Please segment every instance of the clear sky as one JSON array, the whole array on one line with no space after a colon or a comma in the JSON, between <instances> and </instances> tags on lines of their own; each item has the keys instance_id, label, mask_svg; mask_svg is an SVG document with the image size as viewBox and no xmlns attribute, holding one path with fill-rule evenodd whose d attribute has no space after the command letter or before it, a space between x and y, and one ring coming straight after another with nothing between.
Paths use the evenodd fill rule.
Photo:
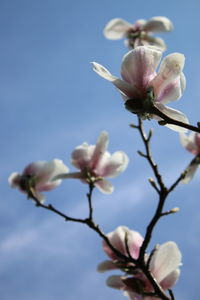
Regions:
<instances>
[{"instance_id":1,"label":"clear sky","mask_svg":"<svg viewBox=\"0 0 200 300\"><path fill-rule=\"evenodd\" d=\"M157 196L146 180L153 175L144 158L137 156L137 151L143 147L136 132L127 125L135 120L134 116L125 110L120 96L110 83L95 75L89 62L96 61L104 65L115 75L119 76L122 57L127 51L122 41L110 41L105 39L102 32L105 25L111 18L120 17L134 23L138 19L165 15L173 21L175 29L172 33L163 35L168 45L167 53L176 52L184 53L186 57L185 73L187 80L187 88L182 98L173 104L173 107L184 112L193 124L200 120L199 72L200 66L200 2L193 0L188 1L176 0L161 1L157 0L139 2L131 0L87 0L83 1L55 0L0 0L0 72L1 118L1 155L0 188L1 192L0 217L0 295L1 300L38 300L113 299L117 300L125 299L122 293L108 288L104 283L108 274L103 275L96 272L96 265L106 258L101 248L101 240L93 232L78 224L65 222L57 216L38 208L22 194L8 186L7 179L12 171L21 171L31 161L60 158L73 170L70 164L70 152L78 145L85 141L94 144L101 130L108 130L110 137L109 151L123 150L130 156L130 164L127 171L111 181L115 186L115 192L109 196L94 192L95 219L107 233L112 231L119 225L125 225L143 234L157 203ZM152 240L151 246L171 240L177 243L183 254L183 263L180 280L174 289L177 300L199 299L200 291L199 280L200 258L200 222L199 185L200 171L188 186L180 185L167 201L167 208L180 207L180 213L165 218L159 222ZM173 183L180 173L191 159L192 155L183 149L179 142L178 134L166 128L161 128L153 121L146 122L147 128L154 127L154 137L152 141L153 154L167 183ZM71 216L82 217L87 214L86 185L70 180L63 183L58 189L46 194L48 202L58 207Z\"/></svg>"}]
</instances>

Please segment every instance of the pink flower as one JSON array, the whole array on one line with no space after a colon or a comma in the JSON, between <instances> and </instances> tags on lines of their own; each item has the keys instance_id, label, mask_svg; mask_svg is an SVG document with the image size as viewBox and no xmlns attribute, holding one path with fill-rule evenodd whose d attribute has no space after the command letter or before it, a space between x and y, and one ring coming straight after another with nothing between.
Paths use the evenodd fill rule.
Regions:
<instances>
[{"instance_id":1,"label":"pink flower","mask_svg":"<svg viewBox=\"0 0 200 300\"><path fill-rule=\"evenodd\" d=\"M128 38L128 45L130 48L134 48L138 46L147 45L152 45L157 47L163 51L167 49L164 41L160 38L153 37L151 33L162 32L168 32L173 30L173 24L168 18L164 17L154 17L146 21L142 19L136 21L136 23L132 24L122 19L118 18L113 19L105 26L104 33L105 37L112 40L115 40L123 38Z\"/></svg>"},{"instance_id":2,"label":"pink flower","mask_svg":"<svg viewBox=\"0 0 200 300\"><path fill-rule=\"evenodd\" d=\"M118 251L127 256L128 256L128 254L126 248L125 239L127 239L127 243L129 251L131 255L134 259L137 259L139 255L140 248L143 242L143 237L137 232L129 229L128 227L124 226L119 226L114 231L107 234L107 236L109 240L113 247L115 247ZM107 244L104 240L103 242L103 248L108 257L112 259L112 261L108 260L103 262L98 266L98 270L101 272L108 271L106 270L114 269L118 268L118 258L117 256Z\"/></svg>"},{"instance_id":3,"label":"pink flower","mask_svg":"<svg viewBox=\"0 0 200 300\"><path fill-rule=\"evenodd\" d=\"M105 177L110 178L114 177L118 175L126 169L129 160L127 156L124 152L120 151L115 152L111 155L107 150L109 140L108 139L108 132L103 131L100 135L97 141L96 145L90 145L85 142L81 145L75 148L75 149L72 153L72 163L80 172L65 174L61 174L55 178L76 178L81 179L84 183L88 182L88 178L92 178L95 186L102 192L107 193L112 193L114 188L112 184L108 181L104 179Z\"/></svg>"},{"instance_id":4,"label":"pink flower","mask_svg":"<svg viewBox=\"0 0 200 300\"><path fill-rule=\"evenodd\" d=\"M190 152L195 155L195 157L190 164L186 169L186 174L182 181L183 183L187 183L192 179L200 164L200 133L196 133L192 132L188 135L186 135L182 133L180 135L180 139L181 143L183 146L185 148Z\"/></svg>"},{"instance_id":5,"label":"pink flower","mask_svg":"<svg viewBox=\"0 0 200 300\"><path fill-rule=\"evenodd\" d=\"M175 284L178 279L180 272L179 266L181 265L181 260L182 256L175 242L170 241L158 247L155 251L150 261L149 270L152 275L160 285L164 291L168 290ZM155 297L146 297L142 295L145 293L153 292L153 288L147 278L142 274L140 270L135 270L133 276L128 275L124 276L110 276L107 281L108 286L118 289L123 290L125 295L129 297L130 299L135 300L143 299L148 300L155 300L159 298Z\"/></svg>"},{"instance_id":6,"label":"pink flower","mask_svg":"<svg viewBox=\"0 0 200 300\"><path fill-rule=\"evenodd\" d=\"M62 179L53 180L53 178L59 174L64 172L68 172L69 170L65 164L59 159L55 159L51 161L40 161L34 162L28 165L21 174L15 172L11 174L8 180L11 187L16 188L25 193L29 194L29 189L32 188L34 189L34 192L37 198L40 202L44 201L44 196L40 192L44 191L48 191L53 189L57 187L61 183Z\"/></svg>"},{"instance_id":7,"label":"pink flower","mask_svg":"<svg viewBox=\"0 0 200 300\"><path fill-rule=\"evenodd\" d=\"M170 102L179 99L182 95L186 85L185 77L182 71L184 66L185 59L183 54L178 53L174 53L167 56L162 61L158 72L155 71L161 61L162 52L153 48L144 46L140 46L126 54L123 59L121 67L122 80L114 76L105 68L101 65L93 61L93 68L96 73L114 84L117 88L125 101L125 105L128 110L139 115L144 119L148 119L153 118L157 120L163 120L153 113L152 106L153 105L166 115L172 118L185 123L188 123L188 119L184 114L165 105ZM165 126L177 131L187 131L184 129L174 125L167 125Z\"/></svg>"}]
</instances>

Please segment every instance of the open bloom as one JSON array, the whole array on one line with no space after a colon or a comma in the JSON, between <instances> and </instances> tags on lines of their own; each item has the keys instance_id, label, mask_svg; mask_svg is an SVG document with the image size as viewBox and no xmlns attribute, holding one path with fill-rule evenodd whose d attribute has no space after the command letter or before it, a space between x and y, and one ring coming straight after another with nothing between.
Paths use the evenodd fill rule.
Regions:
<instances>
[{"instance_id":1,"label":"open bloom","mask_svg":"<svg viewBox=\"0 0 200 300\"><path fill-rule=\"evenodd\" d=\"M159 17L154 17L148 20L141 19L136 21L134 25L122 19L118 18L113 19L108 22L104 29L104 34L107 39L115 40L123 38L127 38L129 47L134 48L138 46L147 45L155 46L164 51L166 48L165 42L160 38L152 36L152 33L161 32L167 32L172 31L173 27L172 23L167 17L157 16Z\"/></svg>"},{"instance_id":2,"label":"open bloom","mask_svg":"<svg viewBox=\"0 0 200 300\"><path fill-rule=\"evenodd\" d=\"M51 190L55 188L61 183L61 179L53 180L54 177L61 173L69 171L68 167L59 159L55 159L51 161L40 161L34 162L28 165L21 174L16 172L12 173L8 179L10 185L14 188L19 188L19 190L29 195L30 189L33 189L35 197L41 202L44 201L44 196L39 192L47 191Z\"/></svg>"},{"instance_id":3,"label":"open bloom","mask_svg":"<svg viewBox=\"0 0 200 300\"><path fill-rule=\"evenodd\" d=\"M116 254L109 248L107 244L103 243L104 252L113 260L101 263L98 267L98 270L102 272L107 270L120 269L127 273L123 276L110 276L107 281L108 286L118 289L123 290L125 295L133 300L146 299L144 300L157 299L159 298L143 297L144 293L149 293L153 292L153 287L147 278L140 269L135 266L124 262L117 258ZM164 291L165 291L172 287L176 282L180 274L179 266L181 265L181 260L182 256L175 242L170 241L158 246L154 251L150 259L149 270L152 275L160 285ZM137 259L139 255L139 251L143 241L142 236L137 232L131 230L124 226L120 226L114 231L108 234L107 236L114 247L123 254L127 256L127 246L132 257ZM149 257L148 253L145 258L147 262Z\"/></svg>"},{"instance_id":4,"label":"open bloom","mask_svg":"<svg viewBox=\"0 0 200 300\"><path fill-rule=\"evenodd\" d=\"M182 133L180 135L180 139L181 143L183 146L185 148L190 152L195 155L195 157L190 164L186 169L186 174L182 181L184 183L188 183L193 177L196 171L200 164L200 133L196 133L192 132L188 135L186 135Z\"/></svg>"},{"instance_id":5,"label":"open bloom","mask_svg":"<svg viewBox=\"0 0 200 300\"><path fill-rule=\"evenodd\" d=\"M77 178L81 180L86 183L92 179L94 184L101 192L108 193L113 193L113 185L108 181L104 177L111 178L116 176L126 169L129 160L127 155L123 151L118 151L112 154L111 154L106 150L108 146L108 132L103 131L100 135L97 141L96 145L90 145L86 142L75 148L75 149L72 153L72 163L76 168L80 170L79 172L66 174L61 174L55 178Z\"/></svg>"},{"instance_id":6,"label":"open bloom","mask_svg":"<svg viewBox=\"0 0 200 300\"><path fill-rule=\"evenodd\" d=\"M139 115L143 118L153 118L157 120L162 120L162 117L156 115L152 109L153 106L166 115L171 118L188 124L188 119L184 114L165 105L170 102L179 99L182 95L186 85L185 77L182 71L184 66L185 59L183 54L177 53L170 54L164 58L157 73L156 70L161 60L162 52L153 48L144 46L140 46L126 54L123 58L121 68L121 72L122 80L114 76L105 68L101 65L93 61L93 68L96 73L105 79L113 83L117 88L125 101L125 105L128 110ZM167 124L168 127L177 131L187 131L184 129L174 125Z\"/></svg>"}]
</instances>

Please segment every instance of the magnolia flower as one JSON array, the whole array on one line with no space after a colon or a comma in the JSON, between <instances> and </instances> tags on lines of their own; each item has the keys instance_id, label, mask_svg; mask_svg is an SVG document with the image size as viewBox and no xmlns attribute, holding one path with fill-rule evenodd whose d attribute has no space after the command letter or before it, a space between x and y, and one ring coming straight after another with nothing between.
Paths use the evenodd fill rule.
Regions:
<instances>
[{"instance_id":1,"label":"magnolia flower","mask_svg":"<svg viewBox=\"0 0 200 300\"><path fill-rule=\"evenodd\" d=\"M193 132L188 135L188 136L182 133L181 135L180 133L180 139L181 143L183 146L185 148L190 152L195 155L195 157L186 169L186 174L182 181L184 183L188 183L193 177L196 171L200 164L200 133L195 133Z\"/></svg>"},{"instance_id":2,"label":"magnolia flower","mask_svg":"<svg viewBox=\"0 0 200 300\"><path fill-rule=\"evenodd\" d=\"M127 249L125 240L126 242L127 240L127 245L130 253L133 258L137 259L139 255L140 248L143 242L143 237L138 232L131 230L125 226L118 226L116 230L107 234L107 236L109 240L113 247L114 247L125 256L128 256ZM102 272L113 269L117 269L119 265L117 256L113 251L107 244L104 240L103 243L103 249L108 256L112 260L107 260L98 265L98 272Z\"/></svg>"},{"instance_id":3,"label":"magnolia flower","mask_svg":"<svg viewBox=\"0 0 200 300\"><path fill-rule=\"evenodd\" d=\"M17 188L21 191L29 195L32 189L38 201L43 202L45 197L39 192L47 191L51 190L55 188L61 183L61 179L53 180L54 177L61 173L69 171L68 167L59 159L55 159L51 161L40 161L34 162L28 165L21 174L16 172L12 173L8 179L9 184L13 188Z\"/></svg>"},{"instance_id":4,"label":"magnolia flower","mask_svg":"<svg viewBox=\"0 0 200 300\"><path fill-rule=\"evenodd\" d=\"M166 50L166 46L164 41L160 38L153 37L151 33L162 32L168 32L173 30L173 24L168 18L164 17L154 17L146 21L142 19L137 20L135 24L132 24L122 19L118 18L113 19L105 26L104 33L105 37L112 40L115 40L123 38L127 38L128 45L130 48L134 48L138 46L146 45L150 45L155 46L162 50L162 51Z\"/></svg>"},{"instance_id":5,"label":"magnolia flower","mask_svg":"<svg viewBox=\"0 0 200 300\"><path fill-rule=\"evenodd\" d=\"M75 173L63 174L55 177L58 178L77 178L81 180L86 183L92 179L94 184L101 192L106 193L112 193L114 188L112 184L108 181L103 178L111 178L116 176L126 169L129 160L126 154L122 151L118 151L112 154L112 155L106 150L108 146L108 132L103 131L100 135L97 141L96 145L90 145L85 142L81 145L75 148L75 149L72 153L72 164L81 171Z\"/></svg>"},{"instance_id":6,"label":"magnolia flower","mask_svg":"<svg viewBox=\"0 0 200 300\"><path fill-rule=\"evenodd\" d=\"M173 119L186 123L188 123L188 119L184 114L165 105L170 102L179 99L182 95L186 85L185 77L182 71L184 66L185 59L183 54L175 53L166 56L161 63L158 72L155 71L160 62L162 54L162 52L153 48L142 46L140 46L126 54L123 59L121 67L122 80L114 76L105 68L101 65L93 61L93 69L98 75L111 82L116 86L124 99L126 108L130 111L141 116L144 119L148 119L153 118L157 120L162 120L162 117L156 115L154 106L162 113ZM176 131L187 131L179 126L167 124L166 126Z\"/></svg>"},{"instance_id":7,"label":"magnolia flower","mask_svg":"<svg viewBox=\"0 0 200 300\"><path fill-rule=\"evenodd\" d=\"M175 284L179 277L180 273L179 267L181 264L181 259L182 257L180 251L175 243L171 241L157 247L151 258L149 269L150 272L160 286L165 291L171 288ZM128 275L122 276L110 276L107 281L107 285L110 287L122 290L124 291L124 295L128 296L130 299L135 300L143 299L148 300L155 300L159 298L155 297L145 297L143 293L149 293L153 292L153 288L151 284L143 273L139 270L135 269L132 276Z\"/></svg>"}]
</instances>

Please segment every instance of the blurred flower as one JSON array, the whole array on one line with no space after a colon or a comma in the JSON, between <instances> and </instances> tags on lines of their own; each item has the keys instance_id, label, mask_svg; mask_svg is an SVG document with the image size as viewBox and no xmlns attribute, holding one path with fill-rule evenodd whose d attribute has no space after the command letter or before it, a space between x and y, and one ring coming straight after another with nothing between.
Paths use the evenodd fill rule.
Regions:
<instances>
[{"instance_id":1,"label":"blurred flower","mask_svg":"<svg viewBox=\"0 0 200 300\"><path fill-rule=\"evenodd\" d=\"M109 140L107 132L103 131L100 135L97 141L96 145L90 145L85 142L81 145L75 148L75 149L72 153L72 163L80 172L71 173L67 174L61 174L55 178L76 178L80 179L84 182L93 182L96 187L102 192L107 193L112 193L114 188L112 184L108 181L104 179L105 177L110 178L114 177L118 175L126 169L129 160L127 155L121 151L117 151L111 155L107 150Z\"/></svg>"},{"instance_id":2,"label":"blurred flower","mask_svg":"<svg viewBox=\"0 0 200 300\"><path fill-rule=\"evenodd\" d=\"M196 171L200 164L200 133L196 133L192 132L188 135L186 135L182 133L180 135L180 139L181 143L183 146L185 148L190 152L195 155L195 157L186 169L186 173L185 176L181 182L186 183L188 183L193 177Z\"/></svg>"},{"instance_id":3,"label":"blurred flower","mask_svg":"<svg viewBox=\"0 0 200 300\"><path fill-rule=\"evenodd\" d=\"M113 19L108 22L104 29L104 34L107 39L115 40L123 38L127 38L127 43L130 48L134 48L139 46L148 45L154 46L158 48L163 51L167 49L165 43L162 38L153 37L151 33L162 32L168 32L173 30L173 24L169 19L165 17L160 16L158 17L154 17L148 20L142 20L144 19L137 20L135 24L132 24L122 19L118 18Z\"/></svg>"},{"instance_id":4,"label":"blurred flower","mask_svg":"<svg viewBox=\"0 0 200 300\"><path fill-rule=\"evenodd\" d=\"M128 110L138 115L144 119L148 119L153 118L159 121L163 119L155 114L155 108L153 111L153 106L172 119L186 123L188 123L188 119L184 114L165 105L170 102L179 99L182 95L186 85L185 77L182 71L184 66L185 59L183 54L175 53L166 56L161 63L158 73L155 71L161 59L162 52L153 48L142 46L140 46L126 54L123 59L121 67L121 74L123 79L120 79L114 76L105 68L101 65L93 61L93 69L98 75L111 82L116 86L125 101L125 105ZM185 131L187 130L178 126L168 124L165 126L177 131Z\"/></svg>"},{"instance_id":5,"label":"blurred flower","mask_svg":"<svg viewBox=\"0 0 200 300\"><path fill-rule=\"evenodd\" d=\"M55 188L60 184L62 180L58 179L53 181L52 179L57 175L64 172L68 172L69 170L60 159L55 159L51 161L40 161L34 162L28 165L21 174L15 172L11 174L8 180L11 187L16 188L30 196L33 191L35 197L41 202L44 201L44 196L39 192L47 191L51 190Z\"/></svg>"},{"instance_id":6,"label":"blurred flower","mask_svg":"<svg viewBox=\"0 0 200 300\"><path fill-rule=\"evenodd\" d=\"M157 247L152 256L149 265L149 271L164 291L168 290L175 284L179 277L180 273L179 267L181 264L181 255L180 251L177 246L175 242L169 242ZM107 285L110 287L122 290L124 291L124 295L128 296L130 299L135 300L143 299L148 300L155 300L159 298L153 297L144 296L145 293L150 293L154 291L152 285L146 277L139 268L135 268L132 272L132 276L130 272L124 276L110 276L107 280Z\"/></svg>"}]
</instances>

